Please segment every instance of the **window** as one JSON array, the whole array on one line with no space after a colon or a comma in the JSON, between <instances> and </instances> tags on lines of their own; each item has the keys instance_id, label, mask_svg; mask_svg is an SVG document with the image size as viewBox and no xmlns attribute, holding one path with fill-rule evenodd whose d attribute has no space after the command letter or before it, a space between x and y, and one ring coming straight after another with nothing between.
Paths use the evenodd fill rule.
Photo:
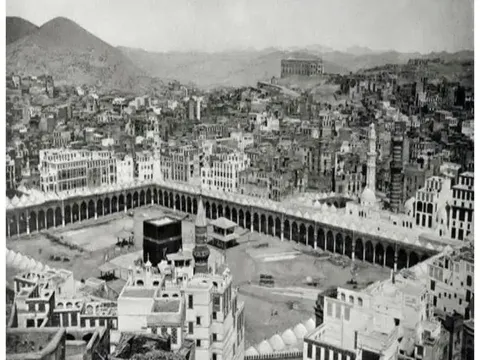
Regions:
<instances>
[{"instance_id":1,"label":"window","mask_svg":"<svg viewBox=\"0 0 480 360\"><path fill-rule=\"evenodd\" d=\"M171 341L173 344L177 344L177 329L176 327L172 327L171 330Z\"/></svg>"},{"instance_id":2,"label":"window","mask_svg":"<svg viewBox=\"0 0 480 360\"><path fill-rule=\"evenodd\" d=\"M193 334L194 332L194 326L193 322L189 322L188 325L188 332L189 334Z\"/></svg>"},{"instance_id":3,"label":"window","mask_svg":"<svg viewBox=\"0 0 480 360\"><path fill-rule=\"evenodd\" d=\"M217 341L217 335L218 334L214 333L212 335L213 338L212 341L215 342Z\"/></svg>"},{"instance_id":4,"label":"window","mask_svg":"<svg viewBox=\"0 0 480 360\"><path fill-rule=\"evenodd\" d=\"M307 345L307 358L310 358L308 359L312 358L312 345L313 344L309 343Z\"/></svg>"},{"instance_id":5,"label":"window","mask_svg":"<svg viewBox=\"0 0 480 360\"><path fill-rule=\"evenodd\" d=\"M213 320L217 320L217 313L215 310L212 314L212 316Z\"/></svg>"},{"instance_id":6,"label":"window","mask_svg":"<svg viewBox=\"0 0 480 360\"><path fill-rule=\"evenodd\" d=\"M201 317L197 316L196 319L196 325L201 325Z\"/></svg>"},{"instance_id":7,"label":"window","mask_svg":"<svg viewBox=\"0 0 480 360\"><path fill-rule=\"evenodd\" d=\"M34 327L35 327L35 323L33 319L27 319L26 326L27 328Z\"/></svg>"},{"instance_id":8,"label":"window","mask_svg":"<svg viewBox=\"0 0 480 360\"><path fill-rule=\"evenodd\" d=\"M193 309L193 295L188 295L188 307L189 309Z\"/></svg>"},{"instance_id":9,"label":"window","mask_svg":"<svg viewBox=\"0 0 480 360\"><path fill-rule=\"evenodd\" d=\"M471 285L472 287L472 279L471 275L467 275L466 284L466 285L470 287Z\"/></svg>"},{"instance_id":10,"label":"window","mask_svg":"<svg viewBox=\"0 0 480 360\"><path fill-rule=\"evenodd\" d=\"M332 304L331 302L327 302L327 316L332 316Z\"/></svg>"},{"instance_id":11,"label":"window","mask_svg":"<svg viewBox=\"0 0 480 360\"><path fill-rule=\"evenodd\" d=\"M431 291L435 291L435 282L436 281L432 280L431 279L430 286Z\"/></svg>"},{"instance_id":12,"label":"window","mask_svg":"<svg viewBox=\"0 0 480 360\"><path fill-rule=\"evenodd\" d=\"M196 341L196 347L201 347L201 341L202 340L198 339Z\"/></svg>"},{"instance_id":13,"label":"window","mask_svg":"<svg viewBox=\"0 0 480 360\"><path fill-rule=\"evenodd\" d=\"M350 320L350 309L349 307L345 307L344 310L344 319L348 321Z\"/></svg>"},{"instance_id":14,"label":"window","mask_svg":"<svg viewBox=\"0 0 480 360\"><path fill-rule=\"evenodd\" d=\"M213 353L212 356L212 360L217 360L217 354Z\"/></svg>"}]
</instances>

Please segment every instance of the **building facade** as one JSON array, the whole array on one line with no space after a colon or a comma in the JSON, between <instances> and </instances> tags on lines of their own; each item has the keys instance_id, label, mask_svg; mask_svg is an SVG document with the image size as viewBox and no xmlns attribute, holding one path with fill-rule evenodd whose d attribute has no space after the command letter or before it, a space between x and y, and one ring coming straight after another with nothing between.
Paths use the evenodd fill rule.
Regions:
<instances>
[{"instance_id":1,"label":"building facade","mask_svg":"<svg viewBox=\"0 0 480 360\"><path fill-rule=\"evenodd\" d=\"M323 59L313 59L309 60L301 59L282 59L281 62L281 77L283 78L296 75L303 76L309 76L322 75L324 72Z\"/></svg>"}]
</instances>

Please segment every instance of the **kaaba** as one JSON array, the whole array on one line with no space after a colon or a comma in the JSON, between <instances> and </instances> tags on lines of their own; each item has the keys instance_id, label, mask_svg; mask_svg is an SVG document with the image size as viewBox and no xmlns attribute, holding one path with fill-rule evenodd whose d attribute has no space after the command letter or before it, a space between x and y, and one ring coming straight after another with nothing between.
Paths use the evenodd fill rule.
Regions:
<instances>
[{"instance_id":1,"label":"kaaba","mask_svg":"<svg viewBox=\"0 0 480 360\"><path fill-rule=\"evenodd\" d=\"M152 264L152 266L157 266L162 260L166 260L166 255L169 254L178 252L182 247L182 225L181 220L179 220L165 216L161 218L145 220L143 223L143 259L145 263L148 259Z\"/></svg>"}]
</instances>

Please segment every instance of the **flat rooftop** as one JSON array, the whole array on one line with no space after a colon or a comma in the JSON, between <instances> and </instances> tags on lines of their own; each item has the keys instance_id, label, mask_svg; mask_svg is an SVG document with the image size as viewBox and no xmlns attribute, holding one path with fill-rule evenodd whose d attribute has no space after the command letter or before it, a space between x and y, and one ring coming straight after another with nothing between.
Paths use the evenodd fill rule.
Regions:
<instances>
[{"instance_id":1,"label":"flat rooftop","mask_svg":"<svg viewBox=\"0 0 480 360\"><path fill-rule=\"evenodd\" d=\"M123 291L122 297L141 298L145 298L154 297L156 290L156 289L135 288L128 288Z\"/></svg>"},{"instance_id":2,"label":"flat rooftop","mask_svg":"<svg viewBox=\"0 0 480 360\"><path fill-rule=\"evenodd\" d=\"M175 313L179 311L180 307L180 300L174 300L168 299L162 300L164 299L159 299L154 301L154 306L153 304L152 312L159 313Z\"/></svg>"}]
</instances>

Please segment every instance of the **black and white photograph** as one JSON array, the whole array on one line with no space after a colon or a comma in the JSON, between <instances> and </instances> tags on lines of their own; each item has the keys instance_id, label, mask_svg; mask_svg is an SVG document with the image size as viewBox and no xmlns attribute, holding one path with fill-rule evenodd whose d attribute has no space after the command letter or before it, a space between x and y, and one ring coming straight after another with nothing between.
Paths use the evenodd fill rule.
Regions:
<instances>
[{"instance_id":1,"label":"black and white photograph","mask_svg":"<svg viewBox=\"0 0 480 360\"><path fill-rule=\"evenodd\" d=\"M474 360L474 156L474 0L5 0L5 97L4 120L5 202L2 223L6 235L5 278L5 360Z\"/></svg>"}]
</instances>

